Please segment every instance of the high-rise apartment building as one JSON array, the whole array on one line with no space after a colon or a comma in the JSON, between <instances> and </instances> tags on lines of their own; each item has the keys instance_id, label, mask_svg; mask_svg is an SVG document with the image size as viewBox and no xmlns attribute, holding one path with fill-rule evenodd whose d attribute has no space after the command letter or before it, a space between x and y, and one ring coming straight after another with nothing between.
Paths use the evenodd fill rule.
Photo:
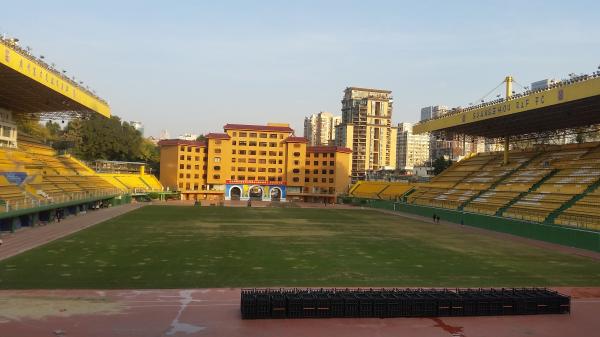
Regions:
<instances>
[{"instance_id":1,"label":"high-rise apartment building","mask_svg":"<svg viewBox=\"0 0 600 337\"><path fill-rule=\"evenodd\" d=\"M443 116L444 115L449 111L449 107L442 105L438 105L434 106L431 106L425 107L421 109L421 118L420 120L422 121Z\"/></svg>"},{"instance_id":2,"label":"high-rise apartment building","mask_svg":"<svg viewBox=\"0 0 600 337\"><path fill-rule=\"evenodd\" d=\"M308 141L310 146L333 145L335 141L335 126L341 122L341 116L334 116L328 112L321 112L305 118L304 123L304 136Z\"/></svg>"},{"instance_id":3,"label":"high-rise apartment building","mask_svg":"<svg viewBox=\"0 0 600 337\"><path fill-rule=\"evenodd\" d=\"M429 147L430 143L430 137L428 133L420 134L413 134L412 130L414 126L410 123L398 123L397 140L397 159L396 166L398 169L411 170L416 166L424 166L430 161L430 151Z\"/></svg>"},{"instance_id":4,"label":"high-rise apartment building","mask_svg":"<svg viewBox=\"0 0 600 337\"><path fill-rule=\"evenodd\" d=\"M342 121L336 128L336 144L352 149L352 182L364 179L367 171L386 169L394 169L396 164L396 154L397 128L391 126L392 108L393 100L390 91L386 90L352 87L347 87L344 92L342 103Z\"/></svg>"}]
</instances>

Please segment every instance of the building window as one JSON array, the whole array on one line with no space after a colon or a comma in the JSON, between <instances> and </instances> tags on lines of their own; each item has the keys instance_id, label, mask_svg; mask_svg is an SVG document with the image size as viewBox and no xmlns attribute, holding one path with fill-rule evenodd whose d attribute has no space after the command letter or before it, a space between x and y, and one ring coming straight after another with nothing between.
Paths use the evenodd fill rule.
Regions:
<instances>
[{"instance_id":1,"label":"building window","mask_svg":"<svg viewBox=\"0 0 600 337\"><path fill-rule=\"evenodd\" d=\"M262 167L259 167L258 170L258 172L266 172L266 168ZM259 180L261 180L260 178Z\"/></svg>"},{"instance_id":2,"label":"building window","mask_svg":"<svg viewBox=\"0 0 600 337\"><path fill-rule=\"evenodd\" d=\"M292 146L295 148L300 148L300 144L298 143L296 143Z\"/></svg>"},{"instance_id":3,"label":"building window","mask_svg":"<svg viewBox=\"0 0 600 337\"><path fill-rule=\"evenodd\" d=\"M314 166L318 166L318 161L314 161L313 164Z\"/></svg>"},{"instance_id":4,"label":"building window","mask_svg":"<svg viewBox=\"0 0 600 337\"><path fill-rule=\"evenodd\" d=\"M296 165L299 165L299 161L298 160L294 160L293 164L294 162L294 165L298 166Z\"/></svg>"},{"instance_id":5,"label":"building window","mask_svg":"<svg viewBox=\"0 0 600 337\"><path fill-rule=\"evenodd\" d=\"M238 171L241 172L245 172L246 171L246 167L238 167Z\"/></svg>"},{"instance_id":6,"label":"building window","mask_svg":"<svg viewBox=\"0 0 600 337\"><path fill-rule=\"evenodd\" d=\"M282 181L282 177L280 175L278 178L277 176L277 181L281 182Z\"/></svg>"},{"instance_id":7,"label":"building window","mask_svg":"<svg viewBox=\"0 0 600 337\"><path fill-rule=\"evenodd\" d=\"M213 179L220 179L220 175L219 174L215 174L214 176L213 174Z\"/></svg>"},{"instance_id":8,"label":"building window","mask_svg":"<svg viewBox=\"0 0 600 337\"><path fill-rule=\"evenodd\" d=\"M266 159L259 159L259 162L257 163L262 164L266 164Z\"/></svg>"},{"instance_id":9,"label":"building window","mask_svg":"<svg viewBox=\"0 0 600 337\"><path fill-rule=\"evenodd\" d=\"M329 174L334 174L334 170L329 170Z\"/></svg>"},{"instance_id":10,"label":"building window","mask_svg":"<svg viewBox=\"0 0 600 337\"><path fill-rule=\"evenodd\" d=\"M322 165L324 166L327 166L327 161L322 161Z\"/></svg>"},{"instance_id":11,"label":"building window","mask_svg":"<svg viewBox=\"0 0 600 337\"><path fill-rule=\"evenodd\" d=\"M237 145L237 141L233 140L232 143L232 145Z\"/></svg>"},{"instance_id":12,"label":"building window","mask_svg":"<svg viewBox=\"0 0 600 337\"><path fill-rule=\"evenodd\" d=\"M196 147L195 150L196 153L199 153L200 152L200 148Z\"/></svg>"},{"instance_id":13,"label":"building window","mask_svg":"<svg viewBox=\"0 0 600 337\"><path fill-rule=\"evenodd\" d=\"M310 180L307 176L305 179L305 182L310 182Z\"/></svg>"},{"instance_id":14,"label":"building window","mask_svg":"<svg viewBox=\"0 0 600 337\"><path fill-rule=\"evenodd\" d=\"M265 176L260 176L259 175L258 180L263 181L265 180Z\"/></svg>"},{"instance_id":15,"label":"building window","mask_svg":"<svg viewBox=\"0 0 600 337\"><path fill-rule=\"evenodd\" d=\"M327 181L327 179L326 178L322 178L321 181L322 183L326 183Z\"/></svg>"},{"instance_id":16,"label":"building window","mask_svg":"<svg viewBox=\"0 0 600 337\"><path fill-rule=\"evenodd\" d=\"M334 161L330 161L329 164L330 166L334 166L335 164L335 162Z\"/></svg>"},{"instance_id":17,"label":"building window","mask_svg":"<svg viewBox=\"0 0 600 337\"><path fill-rule=\"evenodd\" d=\"M310 174L310 170L309 169L305 169L305 174Z\"/></svg>"},{"instance_id":18,"label":"building window","mask_svg":"<svg viewBox=\"0 0 600 337\"><path fill-rule=\"evenodd\" d=\"M220 163L221 161L221 157L214 157L214 162L216 163Z\"/></svg>"},{"instance_id":19,"label":"building window","mask_svg":"<svg viewBox=\"0 0 600 337\"><path fill-rule=\"evenodd\" d=\"M200 166L199 165L195 165L194 168L195 170L199 170L200 168Z\"/></svg>"},{"instance_id":20,"label":"building window","mask_svg":"<svg viewBox=\"0 0 600 337\"><path fill-rule=\"evenodd\" d=\"M187 160L191 161L192 156L191 158L191 156L187 156Z\"/></svg>"},{"instance_id":21,"label":"building window","mask_svg":"<svg viewBox=\"0 0 600 337\"><path fill-rule=\"evenodd\" d=\"M242 155L246 155L246 150L239 150L239 154Z\"/></svg>"},{"instance_id":22,"label":"building window","mask_svg":"<svg viewBox=\"0 0 600 337\"><path fill-rule=\"evenodd\" d=\"M248 172L256 172L256 168L254 167L248 167Z\"/></svg>"},{"instance_id":23,"label":"building window","mask_svg":"<svg viewBox=\"0 0 600 337\"><path fill-rule=\"evenodd\" d=\"M234 149L232 150L232 154L236 154L237 151Z\"/></svg>"},{"instance_id":24,"label":"building window","mask_svg":"<svg viewBox=\"0 0 600 337\"><path fill-rule=\"evenodd\" d=\"M249 158L248 160L248 164L249 163L255 164L256 163L256 159L252 158Z\"/></svg>"},{"instance_id":25,"label":"building window","mask_svg":"<svg viewBox=\"0 0 600 337\"><path fill-rule=\"evenodd\" d=\"M283 152L281 151L279 151L279 156L283 156Z\"/></svg>"},{"instance_id":26,"label":"building window","mask_svg":"<svg viewBox=\"0 0 600 337\"><path fill-rule=\"evenodd\" d=\"M199 161L200 159L200 157L199 156L195 156L194 159L195 161Z\"/></svg>"},{"instance_id":27,"label":"building window","mask_svg":"<svg viewBox=\"0 0 600 337\"><path fill-rule=\"evenodd\" d=\"M267 134L265 133L260 133L260 138L267 138Z\"/></svg>"},{"instance_id":28,"label":"building window","mask_svg":"<svg viewBox=\"0 0 600 337\"><path fill-rule=\"evenodd\" d=\"M256 155L256 151L254 150L250 150L249 153L249 155L251 155L255 156Z\"/></svg>"},{"instance_id":29,"label":"building window","mask_svg":"<svg viewBox=\"0 0 600 337\"><path fill-rule=\"evenodd\" d=\"M327 170L324 169L320 172L322 172L322 174L327 174Z\"/></svg>"},{"instance_id":30,"label":"building window","mask_svg":"<svg viewBox=\"0 0 600 337\"><path fill-rule=\"evenodd\" d=\"M268 172L271 173L275 173L276 172L275 168L268 168Z\"/></svg>"},{"instance_id":31,"label":"building window","mask_svg":"<svg viewBox=\"0 0 600 337\"><path fill-rule=\"evenodd\" d=\"M257 137L257 133L249 133L249 137L252 138L256 138Z\"/></svg>"},{"instance_id":32,"label":"building window","mask_svg":"<svg viewBox=\"0 0 600 337\"><path fill-rule=\"evenodd\" d=\"M292 181L293 179L293 182L299 182L300 179L297 177L293 177Z\"/></svg>"},{"instance_id":33,"label":"building window","mask_svg":"<svg viewBox=\"0 0 600 337\"><path fill-rule=\"evenodd\" d=\"M185 160L185 156L184 155L180 155L180 160Z\"/></svg>"},{"instance_id":34,"label":"building window","mask_svg":"<svg viewBox=\"0 0 600 337\"><path fill-rule=\"evenodd\" d=\"M281 160L278 160L278 164L283 164L283 160L279 159Z\"/></svg>"},{"instance_id":35,"label":"building window","mask_svg":"<svg viewBox=\"0 0 600 337\"><path fill-rule=\"evenodd\" d=\"M190 173L186 174L186 178L188 178L188 179L192 176L189 174Z\"/></svg>"},{"instance_id":36,"label":"building window","mask_svg":"<svg viewBox=\"0 0 600 337\"><path fill-rule=\"evenodd\" d=\"M181 183L178 184L179 188L183 188L183 183L179 182Z\"/></svg>"},{"instance_id":37,"label":"building window","mask_svg":"<svg viewBox=\"0 0 600 337\"><path fill-rule=\"evenodd\" d=\"M277 147L277 143L273 142L270 142L269 145L269 147Z\"/></svg>"},{"instance_id":38,"label":"building window","mask_svg":"<svg viewBox=\"0 0 600 337\"><path fill-rule=\"evenodd\" d=\"M241 146L247 146L247 142L245 141L240 141L239 144Z\"/></svg>"},{"instance_id":39,"label":"building window","mask_svg":"<svg viewBox=\"0 0 600 337\"><path fill-rule=\"evenodd\" d=\"M334 179L333 178L329 178L329 183L334 183Z\"/></svg>"},{"instance_id":40,"label":"building window","mask_svg":"<svg viewBox=\"0 0 600 337\"><path fill-rule=\"evenodd\" d=\"M334 153L330 153L330 157L333 158L335 154Z\"/></svg>"},{"instance_id":41,"label":"building window","mask_svg":"<svg viewBox=\"0 0 600 337\"><path fill-rule=\"evenodd\" d=\"M191 165L186 165L186 167L189 171L191 169Z\"/></svg>"},{"instance_id":42,"label":"building window","mask_svg":"<svg viewBox=\"0 0 600 337\"><path fill-rule=\"evenodd\" d=\"M221 149L220 148L216 148L215 150L214 148L214 153L219 154L221 153Z\"/></svg>"},{"instance_id":43,"label":"building window","mask_svg":"<svg viewBox=\"0 0 600 337\"><path fill-rule=\"evenodd\" d=\"M269 134L269 138L273 139L277 139L277 134Z\"/></svg>"},{"instance_id":44,"label":"building window","mask_svg":"<svg viewBox=\"0 0 600 337\"><path fill-rule=\"evenodd\" d=\"M180 149L180 151L185 151L185 146L181 146Z\"/></svg>"},{"instance_id":45,"label":"building window","mask_svg":"<svg viewBox=\"0 0 600 337\"><path fill-rule=\"evenodd\" d=\"M219 166L215 166L212 168L216 171L218 171L222 168Z\"/></svg>"},{"instance_id":46,"label":"building window","mask_svg":"<svg viewBox=\"0 0 600 337\"><path fill-rule=\"evenodd\" d=\"M306 161L305 164L307 166L311 165L310 164L310 161Z\"/></svg>"},{"instance_id":47,"label":"building window","mask_svg":"<svg viewBox=\"0 0 600 337\"><path fill-rule=\"evenodd\" d=\"M277 161L274 159L269 159L269 164L276 164Z\"/></svg>"},{"instance_id":48,"label":"building window","mask_svg":"<svg viewBox=\"0 0 600 337\"><path fill-rule=\"evenodd\" d=\"M221 140L216 140L213 142L217 145L220 145L221 144Z\"/></svg>"},{"instance_id":49,"label":"building window","mask_svg":"<svg viewBox=\"0 0 600 337\"><path fill-rule=\"evenodd\" d=\"M268 181L274 181L277 179L273 176L269 176L268 179Z\"/></svg>"},{"instance_id":50,"label":"building window","mask_svg":"<svg viewBox=\"0 0 600 337\"><path fill-rule=\"evenodd\" d=\"M199 179L199 174L194 174L194 178L196 179Z\"/></svg>"},{"instance_id":51,"label":"building window","mask_svg":"<svg viewBox=\"0 0 600 337\"><path fill-rule=\"evenodd\" d=\"M313 182L316 183L318 182L318 178L313 178Z\"/></svg>"},{"instance_id":52,"label":"building window","mask_svg":"<svg viewBox=\"0 0 600 337\"><path fill-rule=\"evenodd\" d=\"M236 162L236 158L231 158L231 162L234 163Z\"/></svg>"},{"instance_id":53,"label":"building window","mask_svg":"<svg viewBox=\"0 0 600 337\"><path fill-rule=\"evenodd\" d=\"M255 176L248 176L248 180L255 180Z\"/></svg>"},{"instance_id":54,"label":"building window","mask_svg":"<svg viewBox=\"0 0 600 337\"><path fill-rule=\"evenodd\" d=\"M314 169L313 172L313 174L318 174L318 169Z\"/></svg>"},{"instance_id":55,"label":"building window","mask_svg":"<svg viewBox=\"0 0 600 337\"><path fill-rule=\"evenodd\" d=\"M294 169L293 170L294 175L295 174L299 174L300 172L300 170L296 168Z\"/></svg>"},{"instance_id":56,"label":"building window","mask_svg":"<svg viewBox=\"0 0 600 337\"><path fill-rule=\"evenodd\" d=\"M184 174L182 173L180 173L179 176L179 178L184 178Z\"/></svg>"},{"instance_id":57,"label":"building window","mask_svg":"<svg viewBox=\"0 0 600 337\"><path fill-rule=\"evenodd\" d=\"M260 150L259 155L264 156L268 153L265 151L261 151Z\"/></svg>"},{"instance_id":58,"label":"building window","mask_svg":"<svg viewBox=\"0 0 600 337\"><path fill-rule=\"evenodd\" d=\"M269 151L269 156L276 156L277 154L277 152L273 151Z\"/></svg>"},{"instance_id":59,"label":"building window","mask_svg":"<svg viewBox=\"0 0 600 337\"><path fill-rule=\"evenodd\" d=\"M238 178L238 180L245 180L245 176L241 175L239 175Z\"/></svg>"},{"instance_id":60,"label":"building window","mask_svg":"<svg viewBox=\"0 0 600 337\"><path fill-rule=\"evenodd\" d=\"M259 142L259 147L267 147L267 142Z\"/></svg>"},{"instance_id":61,"label":"building window","mask_svg":"<svg viewBox=\"0 0 600 337\"><path fill-rule=\"evenodd\" d=\"M250 141L249 144L249 146L257 146L257 142L255 141Z\"/></svg>"},{"instance_id":62,"label":"building window","mask_svg":"<svg viewBox=\"0 0 600 337\"><path fill-rule=\"evenodd\" d=\"M233 136L237 136L237 132L233 132Z\"/></svg>"},{"instance_id":63,"label":"building window","mask_svg":"<svg viewBox=\"0 0 600 337\"><path fill-rule=\"evenodd\" d=\"M247 133L245 132L240 132L239 135L241 137L247 137Z\"/></svg>"},{"instance_id":64,"label":"building window","mask_svg":"<svg viewBox=\"0 0 600 337\"><path fill-rule=\"evenodd\" d=\"M300 156L300 152L295 152L293 153L294 157L299 157Z\"/></svg>"}]
</instances>

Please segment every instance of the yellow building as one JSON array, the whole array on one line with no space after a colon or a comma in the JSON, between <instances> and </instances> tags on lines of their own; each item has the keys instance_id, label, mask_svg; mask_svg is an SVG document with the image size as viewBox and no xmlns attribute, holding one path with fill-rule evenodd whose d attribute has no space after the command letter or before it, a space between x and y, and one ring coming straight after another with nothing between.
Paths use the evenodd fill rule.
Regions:
<instances>
[{"instance_id":1,"label":"yellow building","mask_svg":"<svg viewBox=\"0 0 600 337\"><path fill-rule=\"evenodd\" d=\"M339 194L347 192L350 181L351 150L346 148L331 146L307 147L307 140L302 137L295 137L293 129L287 124L270 123L265 125L226 124L223 133L211 133L206 136L206 141L162 140L159 144L161 151L161 167L160 182L167 188L180 191L184 200L255 200L272 201L279 200L324 201L334 202Z\"/></svg>"}]
</instances>

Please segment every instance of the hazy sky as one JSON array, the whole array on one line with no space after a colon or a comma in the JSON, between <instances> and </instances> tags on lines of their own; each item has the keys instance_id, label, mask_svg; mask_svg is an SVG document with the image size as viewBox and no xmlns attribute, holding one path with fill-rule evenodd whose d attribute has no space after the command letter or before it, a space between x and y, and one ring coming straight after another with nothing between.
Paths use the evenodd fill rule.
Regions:
<instances>
[{"instance_id":1,"label":"hazy sky","mask_svg":"<svg viewBox=\"0 0 600 337\"><path fill-rule=\"evenodd\" d=\"M304 116L323 110L340 114L342 90L349 85L392 89L394 97L393 123L418 120L421 107L436 104L456 106L475 102L510 74L522 85L548 77L563 78L569 73L592 72L600 65L600 1L461 1L220 1L29 1L4 1L0 13L0 32L20 38L22 44L91 86L110 103L113 113L127 120L141 120L146 126L146 135L158 135L161 129L167 129L172 137L184 132L202 133L221 130L225 123L290 122L300 136Z\"/></svg>"}]
</instances>

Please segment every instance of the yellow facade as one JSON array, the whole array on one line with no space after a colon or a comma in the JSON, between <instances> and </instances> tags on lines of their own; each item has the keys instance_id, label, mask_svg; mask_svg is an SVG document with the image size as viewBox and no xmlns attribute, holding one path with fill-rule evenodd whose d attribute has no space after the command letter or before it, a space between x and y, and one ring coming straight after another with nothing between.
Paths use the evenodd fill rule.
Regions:
<instances>
[{"instance_id":1,"label":"yellow facade","mask_svg":"<svg viewBox=\"0 0 600 337\"><path fill-rule=\"evenodd\" d=\"M181 191L183 198L189 200L203 200L244 199L249 198L253 188L262 194L262 200L271 200L273 190L277 189L283 196L277 195L277 199L311 200L324 199L333 202L338 195L347 191L350 173L350 149L338 147L307 147L305 138L294 136L294 131L286 124L269 123L268 125L254 125L226 124L223 133L209 133L205 141L164 140L159 143L161 150L161 169L160 182L167 188Z\"/></svg>"},{"instance_id":2,"label":"yellow facade","mask_svg":"<svg viewBox=\"0 0 600 337\"><path fill-rule=\"evenodd\" d=\"M86 109L96 112L103 116L107 117L111 117L111 110L107 103L58 71L51 68L41 60L25 53L14 43L0 38L0 66L9 68L15 73L31 80L30 85L33 89L37 83L54 93L60 94L63 99L76 102ZM40 112L35 110L25 112Z\"/></svg>"}]
</instances>

